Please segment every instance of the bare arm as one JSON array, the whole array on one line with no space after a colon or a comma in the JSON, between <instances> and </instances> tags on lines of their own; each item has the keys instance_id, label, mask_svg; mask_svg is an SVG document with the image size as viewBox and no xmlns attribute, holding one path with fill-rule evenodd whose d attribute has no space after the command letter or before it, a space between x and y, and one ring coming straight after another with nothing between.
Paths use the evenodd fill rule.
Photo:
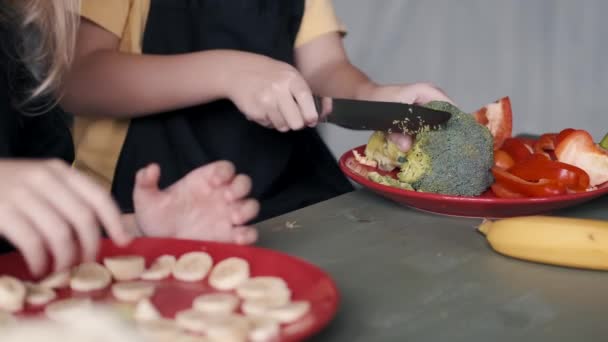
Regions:
<instances>
[{"instance_id":1,"label":"bare arm","mask_svg":"<svg viewBox=\"0 0 608 342\"><path fill-rule=\"evenodd\" d=\"M119 52L119 38L110 32L83 18L78 38L77 49L74 66L65 83L65 95L61 104L69 111L83 115L118 117L141 116L212 101L226 96L226 73L238 57L239 53L235 51L213 51L167 56L138 55Z\"/></svg>"}]
</instances>

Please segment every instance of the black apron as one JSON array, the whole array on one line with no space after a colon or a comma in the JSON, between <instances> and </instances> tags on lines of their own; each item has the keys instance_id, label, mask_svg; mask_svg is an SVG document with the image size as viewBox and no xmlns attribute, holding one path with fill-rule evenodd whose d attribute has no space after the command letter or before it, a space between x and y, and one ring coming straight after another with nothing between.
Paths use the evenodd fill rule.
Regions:
<instances>
[{"instance_id":1,"label":"black apron","mask_svg":"<svg viewBox=\"0 0 608 342\"><path fill-rule=\"evenodd\" d=\"M228 99L207 104L132 120L118 161L112 191L124 212L133 212L132 195L136 171L154 161L161 166L161 187L169 186L197 167L218 160L228 160L234 163L238 172L251 176L253 183L252 196L261 201L261 212L258 221L272 217L352 191L352 186L340 171L334 158L314 128L286 134L251 123ZM167 55L217 49L231 49L264 55L294 65L294 42L303 16L305 0L152 0L143 43L143 53Z\"/></svg>"}]
</instances>

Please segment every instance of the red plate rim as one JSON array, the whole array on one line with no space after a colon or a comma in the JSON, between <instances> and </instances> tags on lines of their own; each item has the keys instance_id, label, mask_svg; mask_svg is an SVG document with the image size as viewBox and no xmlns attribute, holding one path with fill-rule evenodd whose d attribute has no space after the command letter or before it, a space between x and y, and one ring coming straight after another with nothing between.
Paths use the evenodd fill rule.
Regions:
<instances>
[{"instance_id":1,"label":"red plate rim","mask_svg":"<svg viewBox=\"0 0 608 342\"><path fill-rule=\"evenodd\" d=\"M473 204L484 203L525 204L533 204L537 202L547 203L560 202L567 200L585 199L593 197L597 197L608 193L608 182L601 184L594 190L585 192L545 197L523 198L508 198L473 196L455 196L421 192L397 188L377 183L370 180L351 169L347 164L351 158L354 162L359 163L354 159L353 150L362 153L367 145L361 145L346 152L342 155L339 161L339 165L342 171L351 179L365 187L393 195L431 200L446 201L457 201L461 203L465 202Z\"/></svg>"}]
</instances>

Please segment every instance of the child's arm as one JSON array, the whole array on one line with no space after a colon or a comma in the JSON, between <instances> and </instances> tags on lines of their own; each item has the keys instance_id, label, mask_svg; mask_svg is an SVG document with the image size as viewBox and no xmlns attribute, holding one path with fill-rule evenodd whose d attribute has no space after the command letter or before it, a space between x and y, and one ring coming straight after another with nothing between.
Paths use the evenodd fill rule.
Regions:
<instances>
[{"instance_id":1,"label":"child's arm","mask_svg":"<svg viewBox=\"0 0 608 342\"><path fill-rule=\"evenodd\" d=\"M412 103L424 103L434 100L451 101L441 90L428 83L418 83L407 85L401 85L383 86L376 84L350 62L343 46L342 39L338 32L324 34L301 46L296 48L296 65L315 93L326 96L375 100L394 101Z\"/></svg>"},{"instance_id":2,"label":"child's arm","mask_svg":"<svg viewBox=\"0 0 608 342\"><path fill-rule=\"evenodd\" d=\"M126 54L119 51L119 37L83 18L79 33L75 63L65 83L65 95L61 103L68 111L82 115L110 117L135 117L173 110L225 98L232 100L248 118L261 124L283 131L302 128L306 124L314 124L318 118L309 88L296 69L289 65L266 57L249 53L229 50L215 50L168 56Z\"/></svg>"}]
</instances>

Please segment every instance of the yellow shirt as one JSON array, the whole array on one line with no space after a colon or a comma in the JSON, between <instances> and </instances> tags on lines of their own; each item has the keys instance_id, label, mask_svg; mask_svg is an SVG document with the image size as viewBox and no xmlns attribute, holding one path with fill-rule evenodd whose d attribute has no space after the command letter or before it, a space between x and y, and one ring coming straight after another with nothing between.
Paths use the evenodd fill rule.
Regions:
<instances>
[{"instance_id":1,"label":"yellow shirt","mask_svg":"<svg viewBox=\"0 0 608 342\"><path fill-rule=\"evenodd\" d=\"M127 134L129 120L101 119L93 119L77 116L75 120L74 133L74 141L76 149L75 167L97 179L105 186L110 189L118 159ZM150 6L150 0L83 0L81 12L82 16L114 34L120 38L120 51L129 53L142 54L142 41ZM343 27L337 17L331 0L306 0L304 13L295 43L296 48L326 33L333 32L344 32Z\"/></svg>"}]
</instances>

